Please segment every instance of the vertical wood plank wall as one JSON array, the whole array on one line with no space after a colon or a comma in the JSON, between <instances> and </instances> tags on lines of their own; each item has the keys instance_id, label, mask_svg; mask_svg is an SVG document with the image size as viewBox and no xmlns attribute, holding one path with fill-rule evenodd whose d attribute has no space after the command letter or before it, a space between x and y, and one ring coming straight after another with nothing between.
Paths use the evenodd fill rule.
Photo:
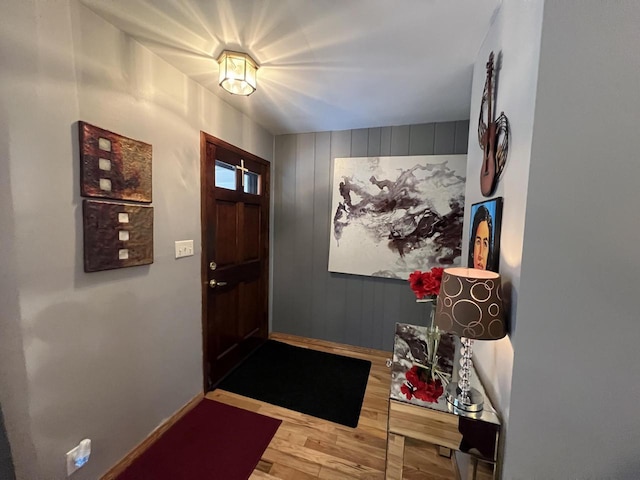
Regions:
<instances>
[{"instance_id":1,"label":"vertical wood plank wall","mask_svg":"<svg viewBox=\"0 0 640 480\"><path fill-rule=\"evenodd\" d=\"M331 186L333 179L333 158L339 157L467 154L469 120L462 121L276 136L275 140L274 197L273 331L391 351L396 321L426 325L430 308L424 304L418 304L406 281L328 272L331 212Z\"/></svg>"}]
</instances>

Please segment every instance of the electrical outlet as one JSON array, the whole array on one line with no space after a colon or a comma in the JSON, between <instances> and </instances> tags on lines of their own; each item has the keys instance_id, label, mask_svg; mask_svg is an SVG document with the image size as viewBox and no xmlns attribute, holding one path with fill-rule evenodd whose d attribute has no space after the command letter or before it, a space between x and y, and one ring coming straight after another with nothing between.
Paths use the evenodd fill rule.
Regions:
<instances>
[{"instance_id":1,"label":"electrical outlet","mask_svg":"<svg viewBox=\"0 0 640 480\"><path fill-rule=\"evenodd\" d=\"M66 454L67 477L69 476L88 462L91 451L91 439L84 439L75 447Z\"/></svg>"},{"instance_id":2,"label":"electrical outlet","mask_svg":"<svg viewBox=\"0 0 640 480\"><path fill-rule=\"evenodd\" d=\"M180 258L194 255L194 244L193 240L184 240L182 241L175 241L175 258Z\"/></svg>"}]
</instances>

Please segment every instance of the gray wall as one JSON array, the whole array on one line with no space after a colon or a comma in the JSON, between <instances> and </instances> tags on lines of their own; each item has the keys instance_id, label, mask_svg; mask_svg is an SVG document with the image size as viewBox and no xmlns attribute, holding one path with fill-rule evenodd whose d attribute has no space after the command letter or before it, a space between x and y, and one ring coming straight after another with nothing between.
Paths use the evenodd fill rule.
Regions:
<instances>
[{"instance_id":1,"label":"gray wall","mask_svg":"<svg viewBox=\"0 0 640 480\"><path fill-rule=\"evenodd\" d=\"M4 415L0 406L0 479L5 480L13 480L15 476L11 452L11 448L9 444L4 423Z\"/></svg>"},{"instance_id":2,"label":"gray wall","mask_svg":"<svg viewBox=\"0 0 640 480\"><path fill-rule=\"evenodd\" d=\"M395 321L426 324L430 308L417 302L406 282L401 281L328 272L331 206L330 190L333 177L333 157L392 156L434 154L464 154L467 150L469 122L465 121L277 136L275 141L274 202L273 331L391 351Z\"/></svg>"},{"instance_id":3,"label":"gray wall","mask_svg":"<svg viewBox=\"0 0 640 480\"><path fill-rule=\"evenodd\" d=\"M479 341L474 344L474 365L492 399L502 416L504 439L508 436L512 374L514 352L513 341L518 338L519 323L518 300L521 287L522 248L525 231L525 221L538 72L544 0L504 0L494 17L492 25L479 50L474 67L470 116L472 120L471 131L476 131L486 76L486 63L492 50L496 57L498 85L494 106L497 112L504 111L509 119L511 130L507 162L493 197L503 197L503 208L500 249L500 271L509 314L509 335L498 341ZM477 135L472 135L469 139L465 204L468 212L471 204L485 200L480 191L480 177L483 153L478 144ZM467 248L470 220L469 215L465 215L463 234L463 250Z\"/></svg>"},{"instance_id":4,"label":"gray wall","mask_svg":"<svg viewBox=\"0 0 640 480\"><path fill-rule=\"evenodd\" d=\"M640 139L638 124L640 108L640 52L639 47L640 3L634 0L607 2L599 0L549 0L545 1L527 203L511 399L511 410L504 469L504 479L639 479L640 414L638 409L640 366L637 353L640 330L638 303L640 260L638 253L640 193Z\"/></svg>"},{"instance_id":5,"label":"gray wall","mask_svg":"<svg viewBox=\"0 0 640 480\"><path fill-rule=\"evenodd\" d=\"M75 0L0 1L0 250L0 398L17 476L20 480L56 480L65 478L65 453L86 437L93 439L90 462L73 476L74 480L95 480L167 418L202 391L202 337L200 285L200 129L270 160L273 155L273 135L190 79ZM79 192L78 119L153 144L154 264L87 274L83 270L81 198ZM196 255L178 260L174 259L174 240L195 239Z\"/></svg>"}]
</instances>

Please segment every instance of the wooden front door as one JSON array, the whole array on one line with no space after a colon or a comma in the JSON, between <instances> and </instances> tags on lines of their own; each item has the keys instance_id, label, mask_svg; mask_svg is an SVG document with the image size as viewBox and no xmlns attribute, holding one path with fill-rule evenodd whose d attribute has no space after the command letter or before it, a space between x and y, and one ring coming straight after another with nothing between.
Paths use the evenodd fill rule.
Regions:
<instances>
[{"instance_id":1,"label":"wooden front door","mask_svg":"<svg viewBox=\"0 0 640 480\"><path fill-rule=\"evenodd\" d=\"M201 133L201 181L202 221L203 339L205 391L210 390L218 381L267 338L268 330L269 186L270 164L264 160L207 134Z\"/></svg>"}]
</instances>

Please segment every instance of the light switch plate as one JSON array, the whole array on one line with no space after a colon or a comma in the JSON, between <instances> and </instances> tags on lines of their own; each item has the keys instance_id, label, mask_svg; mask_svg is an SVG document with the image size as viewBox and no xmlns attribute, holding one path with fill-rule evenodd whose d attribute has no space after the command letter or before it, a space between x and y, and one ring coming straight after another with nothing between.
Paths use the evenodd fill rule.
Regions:
<instances>
[{"instance_id":1,"label":"light switch plate","mask_svg":"<svg viewBox=\"0 0 640 480\"><path fill-rule=\"evenodd\" d=\"M175 258L180 258L194 255L194 244L193 240L184 240L182 241L175 241Z\"/></svg>"}]
</instances>

